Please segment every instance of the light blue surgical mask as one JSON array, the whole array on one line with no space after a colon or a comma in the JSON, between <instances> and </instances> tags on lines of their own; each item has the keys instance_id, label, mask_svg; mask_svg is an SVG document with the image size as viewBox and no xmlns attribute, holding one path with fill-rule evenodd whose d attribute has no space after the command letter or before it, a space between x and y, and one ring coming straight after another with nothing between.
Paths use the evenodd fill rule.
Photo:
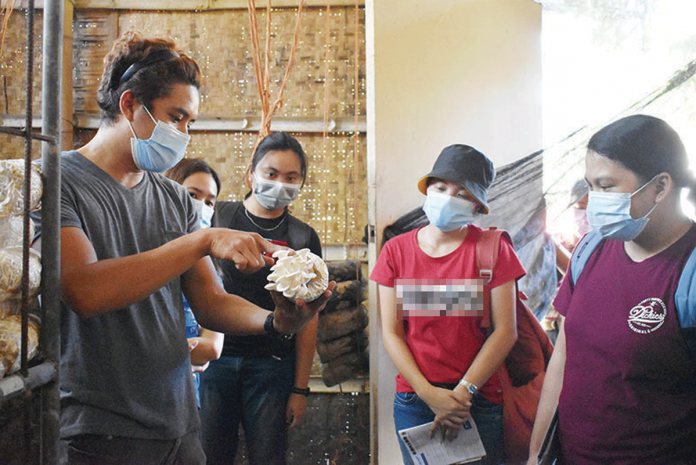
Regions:
<instances>
[{"instance_id":1,"label":"light blue surgical mask","mask_svg":"<svg viewBox=\"0 0 696 465\"><path fill-rule=\"evenodd\" d=\"M422 208L431 224L441 231L446 232L452 231L463 228L472 222L476 215L475 213L477 206L474 202L442 193L428 191L426 199Z\"/></svg>"},{"instance_id":2,"label":"light blue surgical mask","mask_svg":"<svg viewBox=\"0 0 696 465\"><path fill-rule=\"evenodd\" d=\"M658 204L656 203L647 214L640 218L634 219L630 213L632 197L655 179L655 177L632 193L589 192L587 211L589 223L592 229L596 231L603 237L623 241L631 241L639 235L649 221L648 217Z\"/></svg>"},{"instance_id":3,"label":"light blue surgical mask","mask_svg":"<svg viewBox=\"0 0 696 465\"><path fill-rule=\"evenodd\" d=\"M211 226L212 218L214 214L214 208L206 204L202 201L197 199L192 199L196 210L199 214L200 218L200 225L202 229L210 228Z\"/></svg>"},{"instance_id":4,"label":"light blue surgical mask","mask_svg":"<svg viewBox=\"0 0 696 465\"><path fill-rule=\"evenodd\" d=\"M275 210L287 207L296 197L301 186L300 184L292 184L269 180L257 175L254 175L256 182L253 191L256 199L261 206L268 210Z\"/></svg>"},{"instance_id":5,"label":"light blue surgical mask","mask_svg":"<svg viewBox=\"0 0 696 465\"><path fill-rule=\"evenodd\" d=\"M138 139L129 120L127 120L134 137L130 139L133 158L136 166L141 170L156 172L161 172L173 167L184 157L190 139L189 135L179 131L171 125L160 121L155 121L149 110L144 106L142 106L156 125L154 130L150 138L146 140Z\"/></svg>"}]
</instances>

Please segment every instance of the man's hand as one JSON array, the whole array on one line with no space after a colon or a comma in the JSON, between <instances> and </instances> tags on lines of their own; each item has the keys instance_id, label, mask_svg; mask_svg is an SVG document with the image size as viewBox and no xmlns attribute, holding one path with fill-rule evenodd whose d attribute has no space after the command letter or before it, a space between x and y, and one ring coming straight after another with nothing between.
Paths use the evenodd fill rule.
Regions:
<instances>
[{"instance_id":1,"label":"man's hand","mask_svg":"<svg viewBox=\"0 0 696 465\"><path fill-rule=\"evenodd\" d=\"M297 333L319 312L323 309L331 296L336 283L332 280L321 297L307 304L303 299L296 299L295 305L281 294L272 290L271 295L275 303L274 322L274 327L279 333L284 334Z\"/></svg>"},{"instance_id":2,"label":"man's hand","mask_svg":"<svg viewBox=\"0 0 696 465\"><path fill-rule=\"evenodd\" d=\"M286 248L272 243L264 239L258 234L245 232L223 228L211 228L205 231L211 235L209 250L209 254L214 257L235 262L236 267L241 271L252 273L257 271L266 266L273 265L274 261L271 255L278 250Z\"/></svg>"}]
</instances>

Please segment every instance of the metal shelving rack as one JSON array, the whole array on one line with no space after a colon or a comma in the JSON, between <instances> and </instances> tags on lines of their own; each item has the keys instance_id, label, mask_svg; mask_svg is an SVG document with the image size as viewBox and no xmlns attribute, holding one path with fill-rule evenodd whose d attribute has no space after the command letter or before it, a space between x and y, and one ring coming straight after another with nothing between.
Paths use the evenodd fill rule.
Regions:
<instances>
[{"instance_id":1,"label":"metal shelving rack","mask_svg":"<svg viewBox=\"0 0 696 465\"><path fill-rule=\"evenodd\" d=\"M0 132L25 139L25 197L24 260L22 286L22 296L28 295L28 251L31 241L29 234L29 218L30 166L33 140L42 142L43 184L42 209L42 245L41 324L37 359L41 362L30 367L27 359L28 319L28 298L23 297L22 314L22 341L21 368L19 372L0 380L0 434L8 433L16 441L10 449L0 451L10 456L0 458L3 463L32 463L51 464L58 463L59 423L60 412L58 387L60 343L59 322L61 293L60 288L60 155L62 52L64 5L62 0L44 0L42 100L42 133L34 133L32 126L33 75L34 25L35 4L33 0L27 0L26 12L27 21L26 60L26 109L24 129L0 128ZM10 403L18 400L22 401L18 414L24 417L23 422L6 417L17 414L17 409L6 409ZM24 431L3 431L7 428L20 428Z\"/></svg>"}]
</instances>

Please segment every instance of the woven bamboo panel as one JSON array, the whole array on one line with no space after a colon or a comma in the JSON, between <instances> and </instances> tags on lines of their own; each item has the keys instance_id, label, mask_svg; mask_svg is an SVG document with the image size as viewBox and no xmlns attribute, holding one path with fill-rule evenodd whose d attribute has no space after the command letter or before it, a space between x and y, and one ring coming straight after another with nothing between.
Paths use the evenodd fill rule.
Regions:
<instances>
[{"instance_id":1,"label":"woven bamboo panel","mask_svg":"<svg viewBox=\"0 0 696 465\"><path fill-rule=\"evenodd\" d=\"M260 116L260 107L250 51L248 12L241 10L202 12L137 12L88 10L76 12L73 28L74 108L76 112L97 113L96 94L105 55L120 32L132 28L154 35L173 37L183 50L197 60L203 71L201 114L207 116ZM353 116L355 92L355 9L348 7L333 7L327 19L325 7L304 9L295 63L285 93L285 105L277 116L322 118L324 113L326 70L330 79L326 98L329 118ZM295 215L315 228L325 244L360 243L367 220L365 136L358 137L356 145L350 133L328 135L326 140L319 134L296 134L311 161L307 183L293 205ZM240 132L207 132L194 134L187 156L204 158L217 170L223 181L222 199L240 199L246 192L243 174L257 134ZM22 114L25 82L24 57L25 17L15 10L11 19L0 64L4 93L0 102L7 114ZM295 24L295 9L273 9L270 68L272 101L285 70ZM359 9L358 69L358 114L364 115L365 90L364 75L364 9ZM39 115L41 103L41 36L37 35L34 84L34 111ZM22 139L0 135L3 144L2 159L23 157L24 147ZM75 130L75 148L84 145L95 132L90 130ZM262 46L265 35L265 10L259 10L258 23ZM36 31L42 29L40 12L36 21ZM330 40L327 55L325 44L327 27Z\"/></svg>"},{"instance_id":2,"label":"woven bamboo panel","mask_svg":"<svg viewBox=\"0 0 696 465\"><path fill-rule=\"evenodd\" d=\"M25 140L23 137L5 134L0 134L0 159L11 159L24 158L25 148ZM41 150L42 142L34 140L32 143L32 159L35 160L41 157Z\"/></svg>"},{"instance_id":3,"label":"woven bamboo panel","mask_svg":"<svg viewBox=\"0 0 696 465\"><path fill-rule=\"evenodd\" d=\"M121 12L93 11L76 13L75 32L75 111L97 113L95 96L103 58L114 35L129 29L140 30L152 35L172 37L184 52L196 59L203 71L200 114L207 116L260 116L260 106L251 53L248 12L243 10L208 12ZM307 8L303 12L295 62L284 96L284 106L277 116L323 118L325 94L330 118L354 116L355 82L355 8L333 7L328 21L325 8ZM333 134L325 140L321 135L297 134L310 160L308 181L293 205L295 216L314 226L325 244L343 244L361 242L367 218L365 139L359 136L356 151L351 134ZM207 132L194 134L187 156L206 159L222 178L221 199L239 200L245 195L244 171L256 139L256 134L241 132ZM295 9L272 9L270 70L272 102L275 97L287 63L296 17ZM364 76L364 9L359 9L358 107L360 115L364 115L365 89ZM259 36L264 47L266 11L258 10ZM87 140L91 131L79 131L77 147ZM324 83L327 71L330 79L326 96ZM329 54L325 46L327 26L329 30ZM328 56L328 66L323 65Z\"/></svg>"},{"instance_id":4,"label":"woven bamboo panel","mask_svg":"<svg viewBox=\"0 0 696 465\"><path fill-rule=\"evenodd\" d=\"M92 113L99 113L97 102L97 90L99 86L99 82L103 69L103 59L110 49L111 45L118 35L117 27L118 17L117 13L113 12L89 10L77 13L73 23L73 107L75 112Z\"/></svg>"},{"instance_id":5,"label":"woven bamboo panel","mask_svg":"<svg viewBox=\"0 0 696 465\"><path fill-rule=\"evenodd\" d=\"M361 242L367 222L367 199L365 153L366 149L364 136L357 139L357 151L349 134L332 134L326 140L326 145L321 134L293 134L301 143L308 157L309 165L307 182L292 205L294 215L314 227L324 244L349 244ZM250 133L210 133L194 133L186 156L205 159L220 175L222 185L220 200L241 200L248 191L244 179L244 173L257 136Z\"/></svg>"},{"instance_id":6,"label":"woven bamboo panel","mask_svg":"<svg viewBox=\"0 0 696 465\"><path fill-rule=\"evenodd\" d=\"M3 50L0 59L0 114L11 115L21 115L25 114L26 98L26 56L26 33L27 22L24 10L16 10L11 13L5 34ZM36 114L40 114L41 108L42 68L42 31L43 27L42 14L39 10L34 16L34 43L33 52L34 56L32 111ZM5 15L0 15L0 20L5 20ZM3 154L6 149L3 145Z\"/></svg>"},{"instance_id":7,"label":"woven bamboo panel","mask_svg":"<svg viewBox=\"0 0 696 465\"><path fill-rule=\"evenodd\" d=\"M203 71L203 85L201 91L201 113L210 116L250 115L257 116L261 113L252 59L249 16L245 9L208 12L136 12L119 14L119 31L135 29L174 38L180 48L198 62ZM284 95L284 106L277 116L310 117L322 117L324 113L324 82L328 70L329 80L329 114L333 117L354 116L354 89L358 88L359 114L364 115L365 88L364 51L364 10L359 8L359 83L355 86L355 37L354 32L355 8L333 7L328 22L325 8L308 8L303 10L300 33L293 70ZM288 62L296 18L296 9L272 9L269 73L271 77L271 100L274 101ZM258 10L258 25L261 48L265 46L266 10ZM329 31L329 54L325 52L327 26ZM328 68L324 65L328 57Z\"/></svg>"}]
</instances>

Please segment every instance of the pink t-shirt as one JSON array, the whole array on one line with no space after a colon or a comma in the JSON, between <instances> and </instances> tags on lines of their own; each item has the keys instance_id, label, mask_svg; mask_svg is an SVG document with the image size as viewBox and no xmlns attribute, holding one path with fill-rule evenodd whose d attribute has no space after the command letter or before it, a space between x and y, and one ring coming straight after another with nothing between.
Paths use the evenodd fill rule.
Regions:
<instances>
[{"instance_id":1,"label":"pink t-shirt","mask_svg":"<svg viewBox=\"0 0 696 465\"><path fill-rule=\"evenodd\" d=\"M380 285L397 288L397 297L403 295L403 308L410 308L409 312L404 312L404 330L407 343L423 375L432 383L456 384L470 366L486 339L486 335L480 326L482 295L478 294L471 281L479 278L475 260L475 245L481 229L470 224L468 233L463 242L456 250L445 256L434 258L424 253L417 244L417 229L390 239L383 247L370 278ZM491 288L522 277L525 272L511 245L501 239L499 255L491 284ZM485 385L480 387L482 395L493 402L503 402L499 379L494 374ZM396 392L414 392L408 382L399 374L396 379Z\"/></svg>"},{"instance_id":2,"label":"pink t-shirt","mask_svg":"<svg viewBox=\"0 0 696 465\"><path fill-rule=\"evenodd\" d=\"M633 262L625 253L623 242L605 239L590 258L574 287L566 276L554 302L555 307L564 316L567 352L562 392L559 402L560 431L564 457L568 463L657 464L696 463L696 365L691 358L683 337L675 307L674 296L681 272L689 255L696 245L696 227L666 250L640 263Z\"/></svg>"}]
</instances>

